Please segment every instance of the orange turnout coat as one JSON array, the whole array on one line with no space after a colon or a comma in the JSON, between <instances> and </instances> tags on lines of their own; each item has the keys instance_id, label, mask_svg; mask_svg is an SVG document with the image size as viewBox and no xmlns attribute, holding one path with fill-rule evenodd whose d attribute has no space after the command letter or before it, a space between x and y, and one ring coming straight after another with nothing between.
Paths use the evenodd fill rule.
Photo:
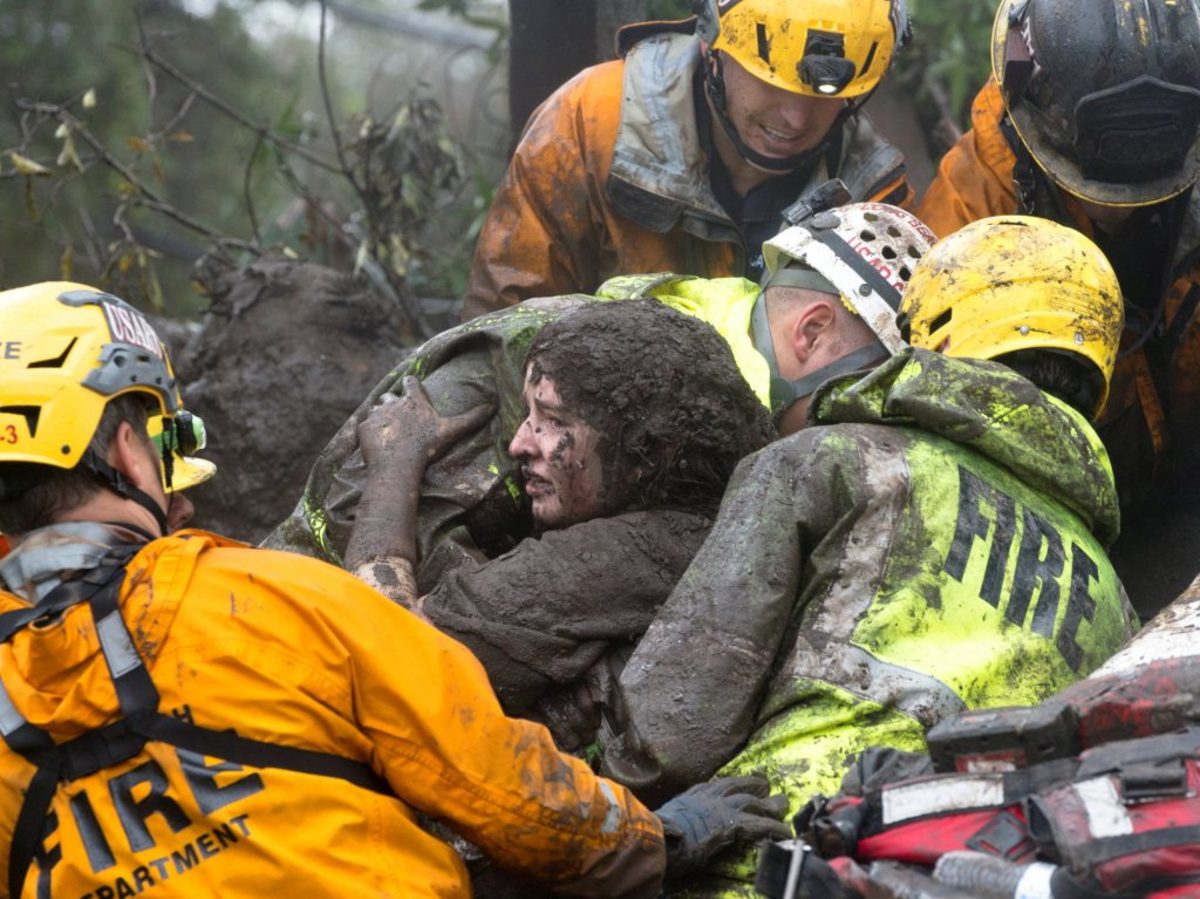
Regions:
<instances>
[{"instance_id":1,"label":"orange turnout coat","mask_svg":"<svg viewBox=\"0 0 1200 899\"><path fill-rule=\"evenodd\" d=\"M694 87L701 54L697 36L647 27L629 32L633 43L623 58L588 68L560 87L532 116L492 202L478 242L463 309L464 320L534 297L593 291L615 275L668 271L710 278L746 274L747 253L761 254L761 247L749 247L710 187L710 169L696 121ZM833 165L822 160L793 201L833 176L844 180L854 200L873 200L907 206L912 198L901 153L876 133L865 113L859 112L842 124L841 151Z\"/></svg>"},{"instance_id":2,"label":"orange turnout coat","mask_svg":"<svg viewBox=\"0 0 1200 899\"><path fill-rule=\"evenodd\" d=\"M256 767L152 739L131 757L57 783L20 895L69 899L114 899L154 890L154 896L469 896L466 872L454 849L422 828L418 812L440 819L503 864L577 895L656 896L665 862L661 824L622 787L595 777L583 762L557 752L544 727L504 717L480 666L466 649L341 571L308 558L242 546L202 531L185 531L142 547L126 565L124 583L113 593L131 641L113 640L113 620L101 615L99 630L86 602L24 628L0 647L0 729L11 744L19 724L42 730L58 744L121 718L116 685L139 656L159 696L158 710L166 717L245 738L325 753L359 764L376 786L279 767ZM7 895L9 848L35 765L0 742L0 895ZM26 599L0 591L0 615L30 608Z\"/></svg>"}]
</instances>

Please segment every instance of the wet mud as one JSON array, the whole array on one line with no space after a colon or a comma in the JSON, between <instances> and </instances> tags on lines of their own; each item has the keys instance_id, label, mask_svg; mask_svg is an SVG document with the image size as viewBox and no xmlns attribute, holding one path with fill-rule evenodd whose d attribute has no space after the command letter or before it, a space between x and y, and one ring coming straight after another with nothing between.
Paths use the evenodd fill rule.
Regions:
<instances>
[{"instance_id":1,"label":"wet mud","mask_svg":"<svg viewBox=\"0 0 1200 899\"><path fill-rule=\"evenodd\" d=\"M218 464L218 477L190 492L198 512L192 524L256 543L293 509L316 455L381 377L393 367L406 351L401 319L392 303L365 290L349 276L317 265L280 261L262 262L226 275L208 288L212 304L196 333L187 336L176 358L186 405L206 421L209 443L204 455Z\"/></svg>"}]
</instances>

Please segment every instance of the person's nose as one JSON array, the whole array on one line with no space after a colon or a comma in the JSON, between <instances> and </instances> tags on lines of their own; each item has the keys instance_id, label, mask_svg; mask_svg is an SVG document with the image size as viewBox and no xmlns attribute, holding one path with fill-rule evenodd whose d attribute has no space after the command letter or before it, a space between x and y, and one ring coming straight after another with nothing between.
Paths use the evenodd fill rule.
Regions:
<instances>
[{"instance_id":1,"label":"person's nose","mask_svg":"<svg viewBox=\"0 0 1200 899\"><path fill-rule=\"evenodd\" d=\"M536 448L532 439L532 427L528 416L518 428L508 447L509 455L515 458L530 457Z\"/></svg>"},{"instance_id":2,"label":"person's nose","mask_svg":"<svg viewBox=\"0 0 1200 899\"><path fill-rule=\"evenodd\" d=\"M810 121L822 104L836 103L841 101L810 97L789 92L780 92L785 95L781 100L779 107L780 117L790 130L801 131L807 127Z\"/></svg>"}]
</instances>

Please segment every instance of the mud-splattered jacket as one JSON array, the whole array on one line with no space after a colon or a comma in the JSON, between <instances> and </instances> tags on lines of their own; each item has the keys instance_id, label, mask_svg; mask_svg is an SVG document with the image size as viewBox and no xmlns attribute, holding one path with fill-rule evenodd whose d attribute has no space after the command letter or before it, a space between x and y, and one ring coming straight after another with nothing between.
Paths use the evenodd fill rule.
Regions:
<instances>
[{"instance_id":1,"label":"mud-splattered jacket","mask_svg":"<svg viewBox=\"0 0 1200 899\"><path fill-rule=\"evenodd\" d=\"M1196 314L1200 304L1200 196L1193 191L1167 262L1161 317L1154 323L1152 309L1139 310L1127 304L1126 327L1108 401L1097 428L1110 452L1123 509L1148 499L1150 485L1168 483L1170 476L1200 465L1200 318ZM1058 190L1028 161L1028 186L1018 191L1018 151L1027 156L1015 133L1009 134L1001 92L993 78L979 91L972 108L972 127L943 158L937 176L919 206L918 215L938 236L946 236L964 225L984 217L1019 212L1047 217L1095 238L1095 229L1076 199ZM1128 352L1149 327L1153 335L1139 350Z\"/></svg>"},{"instance_id":2,"label":"mud-splattered jacket","mask_svg":"<svg viewBox=\"0 0 1200 899\"><path fill-rule=\"evenodd\" d=\"M266 543L339 563L353 524L367 470L357 449L356 427L385 392L400 392L403 375L417 374L441 414L456 414L485 402L497 402L499 411L488 426L459 442L426 470L418 507L418 588L425 597L422 611L438 626L466 644L482 659L506 711L548 723L558 743L571 749L592 741L598 710L590 700L604 697L608 666L593 667L607 651L633 645L702 542L711 522L707 515L681 510L642 510L594 520L528 540L532 523L518 468L506 449L525 414L521 396L524 355L542 326L591 297L573 296L535 300L465 323L426 342L377 386L321 453L295 510ZM606 300L649 296L712 323L729 341L741 368L766 404L768 368L747 337L756 286L740 278L706 280L660 275L617 279L601 288Z\"/></svg>"},{"instance_id":3,"label":"mud-splattered jacket","mask_svg":"<svg viewBox=\"0 0 1200 899\"><path fill-rule=\"evenodd\" d=\"M867 375L830 381L815 398L810 427L745 459L732 480L711 534L625 667L619 686L629 724L624 739L607 748L606 766L620 779L645 784L690 784L725 771L763 770L797 807L814 793L836 791L846 761L868 746L922 747L924 728L964 707L1035 703L1095 668L1131 634L1131 611L1103 549L1120 525L1115 490L1103 448L1087 421L1003 366L908 350Z\"/></svg>"},{"instance_id":4,"label":"mud-splattered jacket","mask_svg":"<svg viewBox=\"0 0 1200 899\"><path fill-rule=\"evenodd\" d=\"M713 192L694 110L694 83L700 57L698 38L688 34L658 33L636 42L623 59L588 68L559 88L533 115L491 205L478 245L463 310L464 319L532 297L594 290L607 278L624 273L672 271L707 277L747 275L748 250L738 229ZM859 112L844 123L840 158L834 171L822 160L799 196L835 175L845 181L854 199L908 205L911 195L900 152L877 135L865 114Z\"/></svg>"},{"instance_id":5,"label":"mud-splattered jacket","mask_svg":"<svg viewBox=\"0 0 1200 899\"><path fill-rule=\"evenodd\" d=\"M160 896L229 896L464 897L470 895L464 867L450 846L421 829L418 810L451 825L507 867L547 879L576 895L655 896L666 864L659 821L621 787L597 779L583 762L557 752L544 727L503 716L482 668L465 648L338 569L293 555L246 547L200 531L186 531L145 545L127 564L118 607L131 641L121 645L121 666L135 649L159 693L159 710L220 731L233 728L242 737L328 753L368 765L383 782L377 792L336 778L273 767L251 769L150 741L130 759L58 785L39 857L26 876L23 896L129 896L149 890ZM77 604L53 620L23 630L0 648L5 735L17 713L61 742L118 718L118 700L105 655L112 645L109 616L102 618L105 650L90 608ZM0 613L25 609L62 570L91 571L116 541L111 528L89 522L36 530L4 560ZM0 743L0 883L6 883L8 845L34 766Z\"/></svg>"}]
</instances>

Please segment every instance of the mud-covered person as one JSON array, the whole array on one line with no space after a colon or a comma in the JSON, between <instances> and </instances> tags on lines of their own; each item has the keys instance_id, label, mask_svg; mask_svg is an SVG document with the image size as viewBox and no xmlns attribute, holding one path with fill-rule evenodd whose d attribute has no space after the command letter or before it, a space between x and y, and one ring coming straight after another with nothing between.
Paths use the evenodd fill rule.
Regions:
<instances>
[{"instance_id":1,"label":"mud-covered person","mask_svg":"<svg viewBox=\"0 0 1200 899\"><path fill-rule=\"evenodd\" d=\"M608 683L706 536L729 477L740 459L776 435L767 413L744 382L725 343L709 325L648 299L619 303L585 303L543 327L528 349L521 395L527 413L507 450L519 462L537 533L497 558L448 571L437 585L422 595L412 574L417 557L417 511L425 465L480 421L480 409L445 419L439 417L415 377L405 377L403 397L379 405L357 430L368 473L344 561L346 568L468 645L483 663L507 710L548 724L561 745L576 748L593 740Z\"/></svg>"},{"instance_id":2,"label":"mud-covered person","mask_svg":"<svg viewBox=\"0 0 1200 899\"><path fill-rule=\"evenodd\" d=\"M886 75L908 30L905 0L696 0L694 19L631 25L618 36L620 58L588 68L560 87L531 117L491 206L478 243L463 312L464 320L533 297L595 291L604 280L626 273L671 271L703 277L743 276L757 282L761 274L761 243L780 229L785 209L829 178L844 180L853 199L906 205L912 197L902 154L875 131L861 105Z\"/></svg>"}]
</instances>

